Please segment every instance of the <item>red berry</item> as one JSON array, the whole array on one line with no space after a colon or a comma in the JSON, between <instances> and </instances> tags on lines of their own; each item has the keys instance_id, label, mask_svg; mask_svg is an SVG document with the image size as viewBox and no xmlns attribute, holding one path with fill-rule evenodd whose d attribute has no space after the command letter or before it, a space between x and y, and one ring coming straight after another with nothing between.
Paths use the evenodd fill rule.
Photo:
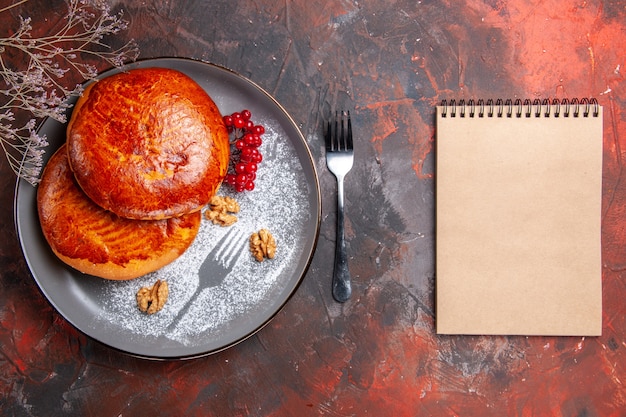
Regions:
<instances>
[{"instance_id":1,"label":"red berry","mask_svg":"<svg viewBox=\"0 0 626 417\"><path fill-rule=\"evenodd\" d=\"M236 177L236 183L237 185L241 184L245 185L246 182L247 184L248 179L247 175L244 173L239 173Z\"/></svg>"},{"instance_id":2,"label":"red berry","mask_svg":"<svg viewBox=\"0 0 626 417\"><path fill-rule=\"evenodd\" d=\"M254 140L253 135L254 134L248 133L243 136L243 140L245 143L245 144L249 146L253 144Z\"/></svg>"},{"instance_id":3,"label":"red berry","mask_svg":"<svg viewBox=\"0 0 626 417\"><path fill-rule=\"evenodd\" d=\"M245 121L240 117L238 118L233 118L233 126L238 129L240 129L244 127L245 123Z\"/></svg>"},{"instance_id":4,"label":"red berry","mask_svg":"<svg viewBox=\"0 0 626 417\"><path fill-rule=\"evenodd\" d=\"M246 145L250 147L256 147L255 144L256 142L255 135L249 134L251 135L247 135L244 139L246 141Z\"/></svg>"},{"instance_id":5,"label":"red berry","mask_svg":"<svg viewBox=\"0 0 626 417\"><path fill-rule=\"evenodd\" d=\"M245 172L249 174L251 173L255 173L257 170L257 164L253 162L251 162L245 165Z\"/></svg>"},{"instance_id":6,"label":"red berry","mask_svg":"<svg viewBox=\"0 0 626 417\"><path fill-rule=\"evenodd\" d=\"M238 192L254 189L257 176L258 164L264 159L258 149L263 142L261 137L265 132L264 126L260 125L255 125L251 119L252 115L248 109L244 109L239 112L234 112L231 114L223 117L224 123L227 127L229 134L231 134L231 157L229 170L224 180L224 182L232 187Z\"/></svg>"},{"instance_id":7,"label":"red berry","mask_svg":"<svg viewBox=\"0 0 626 417\"><path fill-rule=\"evenodd\" d=\"M247 170L247 164L243 163L240 162L235 165L235 172L238 174L245 174Z\"/></svg>"},{"instance_id":8,"label":"red berry","mask_svg":"<svg viewBox=\"0 0 626 417\"><path fill-rule=\"evenodd\" d=\"M252 156L252 148L245 146L241 149L240 159L241 161L248 162L251 160Z\"/></svg>"}]
</instances>

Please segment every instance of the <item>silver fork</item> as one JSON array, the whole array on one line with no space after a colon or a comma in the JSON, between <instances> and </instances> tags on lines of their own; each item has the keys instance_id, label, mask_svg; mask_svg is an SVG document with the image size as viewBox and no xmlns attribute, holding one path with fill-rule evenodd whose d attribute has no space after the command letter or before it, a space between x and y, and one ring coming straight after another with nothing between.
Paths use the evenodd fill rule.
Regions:
<instances>
[{"instance_id":1,"label":"silver fork","mask_svg":"<svg viewBox=\"0 0 626 417\"><path fill-rule=\"evenodd\" d=\"M345 175L352 169L354 156L351 120L349 111L336 112L334 122L328 121L327 129L325 137L326 149L326 161L328 169L336 177L338 186L337 193L337 220L334 270L332 284L332 294L337 302L346 302L351 297L351 282L345 240L344 215L344 193L343 182Z\"/></svg>"},{"instance_id":2,"label":"silver fork","mask_svg":"<svg viewBox=\"0 0 626 417\"><path fill-rule=\"evenodd\" d=\"M245 233L232 227L220 240L209 253L203 262L199 269L199 283L194 293L177 315L175 320L168 326L168 330L174 328L185 316L189 309L204 290L219 285L232 270L237 260L243 252L244 246L247 241Z\"/></svg>"}]
</instances>

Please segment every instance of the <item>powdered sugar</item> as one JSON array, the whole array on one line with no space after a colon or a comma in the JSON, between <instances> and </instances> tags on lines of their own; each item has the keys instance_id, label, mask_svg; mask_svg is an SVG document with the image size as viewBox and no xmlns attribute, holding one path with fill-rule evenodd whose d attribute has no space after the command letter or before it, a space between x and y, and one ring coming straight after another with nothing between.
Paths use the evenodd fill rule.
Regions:
<instances>
[{"instance_id":1,"label":"powdered sugar","mask_svg":"<svg viewBox=\"0 0 626 417\"><path fill-rule=\"evenodd\" d=\"M278 133L282 130L270 120L259 120L266 128L262 150L265 158L259 166L255 190L237 194L224 185L218 194L232 196L239 202L241 209L238 215L238 222L228 228L215 225L204 218L194 243L179 259L158 271L135 280L124 282L107 282L102 288L99 322L104 321L123 328L140 337L150 336L163 338L187 346L197 344L199 339L218 339L226 334L234 333L236 338L245 336L251 322L261 324L271 316L279 306L272 307L274 302L294 275L302 252L304 223L310 221L311 209L307 195L310 187L293 145ZM220 239L228 232L231 227L240 230L247 241L230 273L218 285L204 289L192 303L184 316L178 317L204 278L199 276L200 267ZM152 285L158 279L167 280L169 288L169 298L163 310L150 316L140 312L136 306L135 295L140 287ZM276 258L259 263L253 258L248 249L247 237L262 228L267 228L277 240Z\"/></svg>"}]
</instances>

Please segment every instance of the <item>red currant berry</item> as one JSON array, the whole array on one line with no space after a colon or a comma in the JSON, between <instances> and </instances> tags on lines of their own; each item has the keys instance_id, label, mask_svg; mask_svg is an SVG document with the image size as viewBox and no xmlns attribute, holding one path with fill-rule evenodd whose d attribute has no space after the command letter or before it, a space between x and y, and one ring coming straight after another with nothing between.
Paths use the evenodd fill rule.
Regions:
<instances>
[{"instance_id":1,"label":"red currant berry","mask_svg":"<svg viewBox=\"0 0 626 417\"><path fill-rule=\"evenodd\" d=\"M244 127L245 125L245 121L240 117L238 118L233 118L233 126L238 129L240 129Z\"/></svg>"},{"instance_id":2,"label":"red currant berry","mask_svg":"<svg viewBox=\"0 0 626 417\"><path fill-rule=\"evenodd\" d=\"M245 174L247 171L247 164L240 162L235 165L235 172L238 174Z\"/></svg>"},{"instance_id":3,"label":"red currant berry","mask_svg":"<svg viewBox=\"0 0 626 417\"><path fill-rule=\"evenodd\" d=\"M246 182L247 184L248 179L247 175L244 173L239 173L236 177L236 185L241 185L239 184L245 185Z\"/></svg>"},{"instance_id":4,"label":"red currant berry","mask_svg":"<svg viewBox=\"0 0 626 417\"><path fill-rule=\"evenodd\" d=\"M265 132L265 127L262 125L257 125L251 120L252 114L247 108L223 117L224 122L231 137L231 155L229 171L224 180L225 183L230 185L235 191L240 192L254 189L257 176L258 164L264 159L258 149L263 142L261 137Z\"/></svg>"},{"instance_id":5,"label":"red currant berry","mask_svg":"<svg viewBox=\"0 0 626 417\"><path fill-rule=\"evenodd\" d=\"M243 136L243 139L246 145L251 146L253 145L254 141L254 139L253 134L248 133Z\"/></svg>"},{"instance_id":6,"label":"red currant berry","mask_svg":"<svg viewBox=\"0 0 626 417\"><path fill-rule=\"evenodd\" d=\"M249 146L244 146L241 150L240 156L240 160L244 162L248 162L251 161L252 155L252 148L248 147Z\"/></svg>"},{"instance_id":7,"label":"red currant berry","mask_svg":"<svg viewBox=\"0 0 626 417\"><path fill-rule=\"evenodd\" d=\"M245 172L249 174L251 173L255 173L257 171L258 167L256 163L252 162L251 162L245 165Z\"/></svg>"}]
</instances>

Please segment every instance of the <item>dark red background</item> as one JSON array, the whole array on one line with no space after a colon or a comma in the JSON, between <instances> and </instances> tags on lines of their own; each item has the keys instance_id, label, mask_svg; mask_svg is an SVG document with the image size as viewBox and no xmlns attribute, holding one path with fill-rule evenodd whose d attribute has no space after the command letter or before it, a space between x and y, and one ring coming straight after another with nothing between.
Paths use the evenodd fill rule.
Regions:
<instances>
[{"instance_id":1,"label":"dark red background","mask_svg":"<svg viewBox=\"0 0 626 417\"><path fill-rule=\"evenodd\" d=\"M276 1L110 0L115 10L124 9L130 29L107 41L119 46L132 37L139 42L142 58L165 56L190 57L224 65L250 78L272 93L295 119L311 147L319 171L323 202L323 220L318 248L309 271L294 297L268 326L243 343L214 356L182 362L154 362L125 356L82 335L57 314L39 291L23 259L12 219L15 179L4 160L0 166L0 234L0 414L22 416L137 416L144 415L207 416L430 416L625 416L626 410L626 175L623 166L626 126L623 110L626 97L626 5L623 1L497 0L399 1L377 0L346 1L296 0ZM553 98L596 97L604 109L603 235L603 333L601 337L496 337L436 336L434 329L434 107L441 99L498 98ZM335 181L324 165L321 135L324 113L341 108L352 109L357 159L346 181L347 233L354 284L353 298L343 306L333 302L330 291L335 215ZM60 22L63 2L33 0L0 16L2 37L14 26L18 13L32 16L36 29L42 33Z\"/></svg>"}]
</instances>

